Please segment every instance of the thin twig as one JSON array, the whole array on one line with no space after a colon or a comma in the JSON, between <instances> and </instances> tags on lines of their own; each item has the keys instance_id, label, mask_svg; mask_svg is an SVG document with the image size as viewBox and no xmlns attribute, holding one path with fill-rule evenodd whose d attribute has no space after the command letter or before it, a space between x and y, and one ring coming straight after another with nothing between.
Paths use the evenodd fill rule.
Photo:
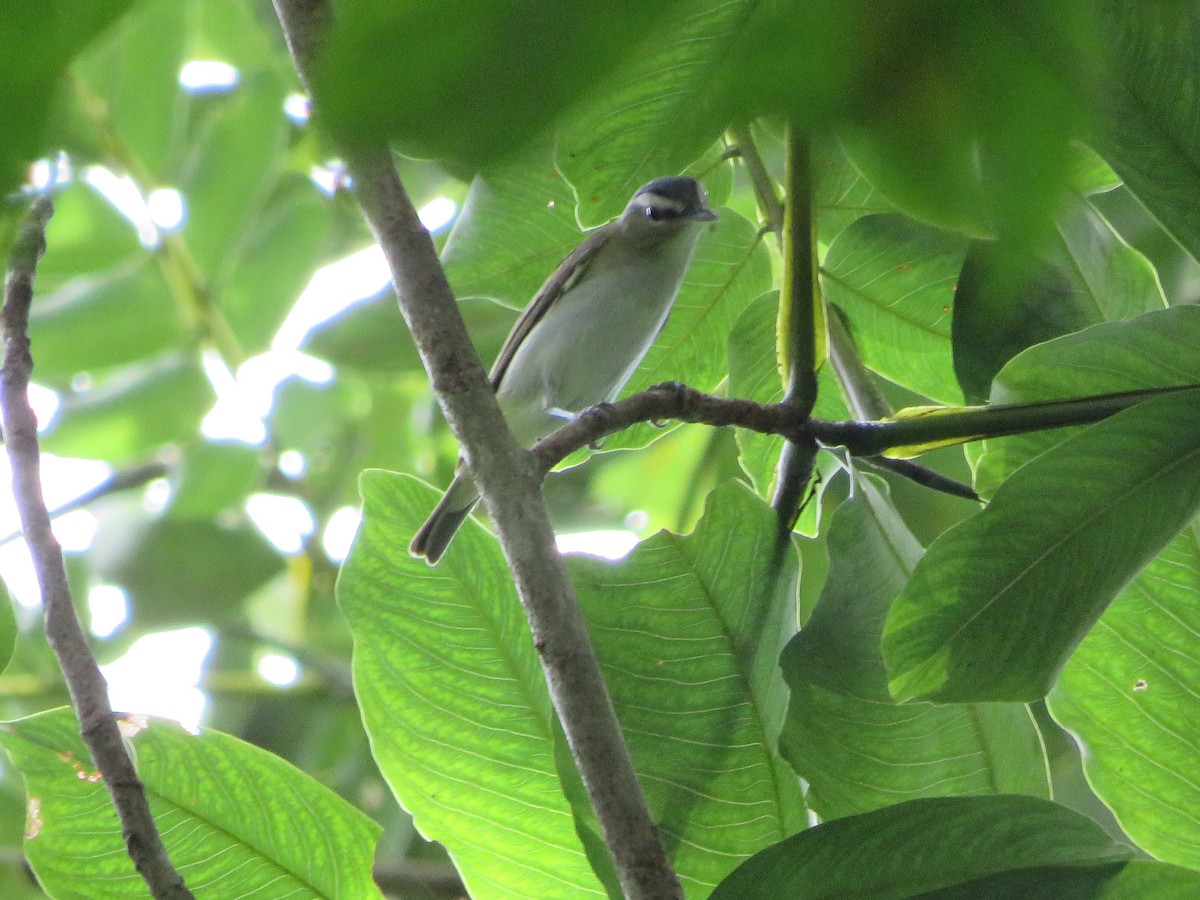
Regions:
<instances>
[{"instance_id":1,"label":"thin twig","mask_svg":"<svg viewBox=\"0 0 1200 900\"><path fill-rule=\"evenodd\" d=\"M85 742L118 811L128 853L154 898L189 898L193 896L170 861L158 833L141 782L124 745L108 699L106 683L90 651L71 598L60 546L53 536L40 484L40 458L35 415L29 403L27 391L33 363L27 331L36 265L44 249L44 230L53 210L50 198L44 194L35 201L11 254L0 321L5 348L0 396L3 429L13 474L13 491L41 590L47 637L64 675Z\"/></svg>"},{"instance_id":2,"label":"thin twig","mask_svg":"<svg viewBox=\"0 0 1200 900\"><path fill-rule=\"evenodd\" d=\"M749 125L735 125L730 131L737 144L738 153L751 180L760 210L770 229L781 240L784 218L784 207L777 195L770 175L753 139Z\"/></svg>"},{"instance_id":3,"label":"thin twig","mask_svg":"<svg viewBox=\"0 0 1200 900\"><path fill-rule=\"evenodd\" d=\"M144 485L158 478L165 477L170 471L169 466L164 461L155 461L127 469L115 471L97 486L59 505L47 513L53 518L83 507L102 497ZM0 548L23 536L23 531L18 529L0 538Z\"/></svg>"},{"instance_id":4,"label":"thin twig","mask_svg":"<svg viewBox=\"0 0 1200 900\"><path fill-rule=\"evenodd\" d=\"M646 804L577 601L558 552L540 491L542 473L536 460L516 443L503 419L448 284L428 232L423 228L385 147L341 142L341 150L359 203L389 263L400 306L452 430L462 449L499 537L540 656L549 691L625 895L636 900L672 900L684 897ZM329 0L273 0L301 81L310 89L314 61L332 14Z\"/></svg>"}]
</instances>

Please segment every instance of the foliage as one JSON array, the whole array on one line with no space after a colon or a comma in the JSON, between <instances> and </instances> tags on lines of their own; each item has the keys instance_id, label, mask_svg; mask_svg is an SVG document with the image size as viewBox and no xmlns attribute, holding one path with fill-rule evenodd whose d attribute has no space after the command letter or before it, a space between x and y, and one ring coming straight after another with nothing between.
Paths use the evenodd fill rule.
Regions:
<instances>
[{"instance_id":1,"label":"foliage","mask_svg":"<svg viewBox=\"0 0 1200 900\"><path fill-rule=\"evenodd\" d=\"M148 633L202 624L214 638L201 685L210 700L201 734L130 716L128 738L172 856L198 896L229 896L222 879L258 878L254 896L372 896L371 872L389 897L453 896L433 875L459 877L474 898L614 896L613 880L496 539L470 522L436 569L403 553L458 455L392 296L373 285L359 302L298 336L288 316L314 272L372 243L331 156L331 141L388 136L414 200L458 203L454 226L434 235L481 357L490 362L519 309L586 228L608 221L642 181L683 170L703 180L721 218L703 237L670 321L626 393L667 379L768 403L782 397L775 329L784 265L746 171L756 153L780 189L787 142L802 133L812 144L820 293L846 326L871 385L894 407L1020 403L1199 384L1200 13L1184 0L853 2L532 3L343 2L322 63L312 124L283 113L299 85L269 3L133 0L78 13L57 2L0 24L0 102L1 244L25 209L24 165L64 153L31 322L36 380L60 399L43 435L44 450L166 476L88 500L99 533L68 560L81 611L91 587L119 584L131 608L123 628L92 643L107 663ZM562 530L635 528L644 540L621 562L574 557L568 566L638 773L688 897L1179 897L1200 894L1200 612L1196 394L1154 398L1104 421L943 447L918 460L975 486L986 506L934 493L832 447L820 455L818 484L775 577L773 492L780 437L645 424L613 437L583 465L548 479L545 499ZM3 896L112 896L144 897L76 731L36 615L8 599L0 608L1 835ZM230 382L280 367L255 440L215 437L210 412L229 403ZM141 192L175 188L184 200L183 225L142 231L98 189L109 172ZM297 548L271 543L246 510L262 494L297 499L314 521ZM814 416L848 420L865 385L827 361ZM362 503L364 520L346 564L320 540L327 524ZM237 83L186 90L179 72L195 59L229 63ZM264 654L283 652L300 664L299 682L276 688L255 672ZM731 125L755 141L732 153ZM23 851L41 887L20 872Z\"/></svg>"}]
</instances>

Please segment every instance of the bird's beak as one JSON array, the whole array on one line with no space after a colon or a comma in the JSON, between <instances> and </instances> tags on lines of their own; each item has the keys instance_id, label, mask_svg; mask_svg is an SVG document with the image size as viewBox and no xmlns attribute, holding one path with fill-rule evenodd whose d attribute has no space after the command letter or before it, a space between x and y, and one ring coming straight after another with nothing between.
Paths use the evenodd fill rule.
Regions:
<instances>
[{"instance_id":1,"label":"bird's beak","mask_svg":"<svg viewBox=\"0 0 1200 900\"><path fill-rule=\"evenodd\" d=\"M701 221L714 221L717 219L717 215L705 207L698 210L692 215L693 219Z\"/></svg>"}]
</instances>

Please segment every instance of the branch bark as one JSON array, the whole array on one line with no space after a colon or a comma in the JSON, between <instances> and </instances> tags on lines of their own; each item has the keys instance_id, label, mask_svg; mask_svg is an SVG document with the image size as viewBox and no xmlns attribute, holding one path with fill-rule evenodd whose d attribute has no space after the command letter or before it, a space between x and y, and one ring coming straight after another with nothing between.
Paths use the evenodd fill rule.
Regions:
<instances>
[{"instance_id":1,"label":"branch bark","mask_svg":"<svg viewBox=\"0 0 1200 900\"><path fill-rule=\"evenodd\" d=\"M613 404L596 407L585 412L532 448L544 474L575 452L639 423L675 420L718 427L734 426L765 434L775 434L797 444L812 440L825 447L843 447L854 456L875 457L892 450L1000 437L1043 430L1091 424L1150 399L1179 392L1195 392L1200 398L1200 385L1158 388L1061 400L986 407L950 408L911 418L875 422L831 421L804 417L787 403L761 404L749 400L712 396L678 383L662 383ZM971 495L954 489L946 492L974 499Z\"/></svg>"},{"instance_id":2,"label":"branch bark","mask_svg":"<svg viewBox=\"0 0 1200 900\"><path fill-rule=\"evenodd\" d=\"M497 532L539 652L549 690L626 897L665 900L684 897L668 861L636 775L579 608L560 556L540 493L542 469L533 456L517 444L508 429L469 337L431 240L419 220L385 146L355 146L343 141L340 148L353 184L354 193L387 258L402 311L451 428L459 442ZM333 16L328 0L273 0L301 80L312 94L311 75L320 44Z\"/></svg>"},{"instance_id":3,"label":"branch bark","mask_svg":"<svg viewBox=\"0 0 1200 900\"><path fill-rule=\"evenodd\" d=\"M52 534L50 519L41 490L40 457L35 415L28 401L28 386L33 365L28 336L28 320L37 263L44 249L44 232L53 210L49 196L42 195L34 203L11 253L0 320L4 349L0 404L6 448L11 462L14 493L25 538L33 558L42 597L47 638L65 678L83 738L117 810L128 854L155 898L182 900L193 896L170 861L157 830L141 782L123 742L108 699L107 685L89 648L71 598L60 546Z\"/></svg>"}]
</instances>

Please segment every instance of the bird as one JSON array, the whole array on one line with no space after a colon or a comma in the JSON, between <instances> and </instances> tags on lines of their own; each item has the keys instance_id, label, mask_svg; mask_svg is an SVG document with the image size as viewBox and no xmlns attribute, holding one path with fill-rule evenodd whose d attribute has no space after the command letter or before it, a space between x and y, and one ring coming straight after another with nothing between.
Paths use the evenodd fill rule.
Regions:
<instances>
[{"instance_id":1,"label":"bird","mask_svg":"<svg viewBox=\"0 0 1200 900\"><path fill-rule=\"evenodd\" d=\"M593 231L569 254L542 285L510 331L488 375L498 403L516 440L527 448L592 406L614 400L633 374L665 324L704 227L717 218L707 205L707 195L700 182L685 176L659 177L638 188L619 217ZM410 553L435 565L480 497L461 456L455 478L410 545Z\"/></svg>"}]
</instances>

